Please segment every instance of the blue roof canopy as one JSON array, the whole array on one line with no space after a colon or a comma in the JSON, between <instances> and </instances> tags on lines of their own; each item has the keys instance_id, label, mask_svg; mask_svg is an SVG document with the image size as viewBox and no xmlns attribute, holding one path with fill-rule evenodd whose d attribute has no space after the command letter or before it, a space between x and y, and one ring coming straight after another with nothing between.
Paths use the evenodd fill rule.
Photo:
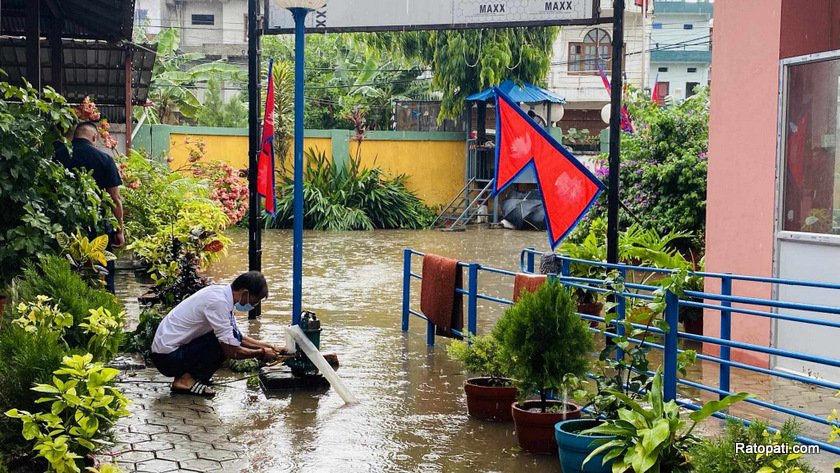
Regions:
<instances>
[{"instance_id":1,"label":"blue roof canopy","mask_svg":"<svg viewBox=\"0 0 840 473\"><path fill-rule=\"evenodd\" d=\"M520 103L538 103L547 102L563 104L567 102L564 98L553 94L547 90L533 85L529 83L525 83L521 86L517 85L513 80L509 79L497 86L515 102ZM466 101L488 101L494 99L495 95L493 86L480 92L475 93L467 97Z\"/></svg>"}]
</instances>

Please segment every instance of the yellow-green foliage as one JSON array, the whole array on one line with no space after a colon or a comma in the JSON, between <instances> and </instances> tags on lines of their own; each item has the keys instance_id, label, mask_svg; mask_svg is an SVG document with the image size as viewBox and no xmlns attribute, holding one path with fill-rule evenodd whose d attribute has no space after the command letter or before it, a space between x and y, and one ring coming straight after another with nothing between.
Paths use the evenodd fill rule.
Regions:
<instances>
[{"instance_id":1,"label":"yellow-green foliage","mask_svg":"<svg viewBox=\"0 0 840 473\"><path fill-rule=\"evenodd\" d=\"M95 451L98 445L104 444L103 435L119 418L130 414L126 408L130 403L111 383L118 373L117 369L105 368L101 362L94 363L91 354L64 357L61 369L55 370L52 384L36 384L32 390L46 395L35 402L49 405L49 410L35 413L16 409L11 409L5 413L8 417L20 419L23 423L22 436L29 441L34 441L34 451L48 462L52 471L59 473L71 472L80 473L79 463L85 454Z\"/></svg>"},{"instance_id":2,"label":"yellow-green foliage","mask_svg":"<svg viewBox=\"0 0 840 473\"><path fill-rule=\"evenodd\" d=\"M491 335L473 336L463 341L454 341L446 348L450 357L462 363L465 370L469 373L496 378L506 378L507 374L505 363L502 357L500 343Z\"/></svg>"}]
</instances>

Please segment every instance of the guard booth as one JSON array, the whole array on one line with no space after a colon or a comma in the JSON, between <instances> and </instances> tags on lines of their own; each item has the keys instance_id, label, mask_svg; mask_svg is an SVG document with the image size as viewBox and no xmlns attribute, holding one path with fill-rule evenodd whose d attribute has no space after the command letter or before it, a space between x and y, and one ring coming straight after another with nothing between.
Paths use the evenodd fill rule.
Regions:
<instances>
[{"instance_id":1,"label":"guard booth","mask_svg":"<svg viewBox=\"0 0 840 473\"><path fill-rule=\"evenodd\" d=\"M495 132L496 128L494 87L467 96L466 105L467 135L465 157L465 184L462 189L442 211L435 222L435 228L446 231L463 231L468 223L488 221L498 225L501 217L501 210L498 197L490 201L495 170ZM553 94L547 90L528 83L518 85L509 78L497 87L519 104L524 111L534 113L534 119L559 140L559 129L552 128L549 124L562 118L565 98ZM516 184L536 184L536 177L530 168L517 178Z\"/></svg>"}]
</instances>

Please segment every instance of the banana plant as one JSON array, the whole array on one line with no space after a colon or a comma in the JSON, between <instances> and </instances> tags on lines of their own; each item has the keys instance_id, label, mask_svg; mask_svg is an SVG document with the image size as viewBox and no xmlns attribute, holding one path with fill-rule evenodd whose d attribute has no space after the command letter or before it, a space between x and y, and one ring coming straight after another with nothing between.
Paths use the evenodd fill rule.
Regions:
<instances>
[{"instance_id":1,"label":"banana plant","mask_svg":"<svg viewBox=\"0 0 840 473\"><path fill-rule=\"evenodd\" d=\"M203 63L196 63L204 59L204 55L199 53L184 53L179 50L180 39L176 29L167 29L157 35L155 42L157 57L153 70L149 91L149 99L153 113L150 114L150 121L155 124L180 124L181 118L194 119L202 106L195 93L195 86L203 84L214 78L222 81L245 82L246 74L240 67L220 60Z\"/></svg>"},{"instance_id":2,"label":"banana plant","mask_svg":"<svg viewBox=\"0 0 840 473\"><path fill-rule=\"evenodd\" d=\"M602 443L585 459L583 465L604 452L604 464L612 460L612 473L624 473L629 470L635 473L676 473L692 471L688 461L688 453L701 439L692 432L698 424L718 412L754 395L743 392L705 403L702 408L689 414L690 423L681 417L680 406L673 400L665 402L663 396L663 383L661 371L657 371L650 390L646 394L641 404L620 391L611 391L610 394L621 400L627 407L619 410L617 419L609 419L600 425L581 433L612 436L612 439L595 440Z\"/></svg>"}]
</instances>

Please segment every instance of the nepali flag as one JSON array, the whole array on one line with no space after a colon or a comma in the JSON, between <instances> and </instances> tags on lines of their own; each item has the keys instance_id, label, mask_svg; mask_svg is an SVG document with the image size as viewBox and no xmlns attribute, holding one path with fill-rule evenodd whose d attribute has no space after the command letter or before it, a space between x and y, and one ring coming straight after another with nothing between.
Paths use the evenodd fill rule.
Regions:
<instances>
[{"instance_id":1,"label":"nepali flag","mask_svg":"<svg viewBox=\"0 0 840 473\"><path fill-rule=\"evenodd\" d=\"M529 167L534 170L544 207L549 240L552 250L572 230L593 204L599 194L604 188L604 184L598 179L565 148L523 112L514 101L499 89L495 87L497 132L496 137L496 160L493 196L497 195L515 181L517 176Z\"/></svg>"},{"instance_id":2,"label":"nepali flag","mask_svg":"<svg viewBox=\"0 0 840 473\"><path fill-rule=\"evenodd\" d=\"M620 113L620 124L621 130L631 134L635 132L625 103L623 104ZM601 66L599 61L595 63L603 83L609 95L611 96L611 84L607 77L605 72Z\"/></svg>"},{"instance_id":3,"label":"nepali flag","mask_svg":"<svg viewBox=\"0 0 840 473\"><path fill-rule=\"evenodd\" d=\"M651 91L651 100L655 103L659 104L659 82L658 80L659 74L658 72L655 78L654 83L654 84Z\"/></svg>"},{"instance_id":4,"label":"nepali flag","mask_svg":"<svg viewBox=\"0 0 840 473\"><path fill-rule=\"evenodd\" d=\"M274 97L273 60L269 61L268 76L269 78L266 99L261 146L258 163L257 178L257 192L259 196L265 199L265 210L272 218L276 217L275 175L274 136Z\"/></svg>"}]
</instances>

